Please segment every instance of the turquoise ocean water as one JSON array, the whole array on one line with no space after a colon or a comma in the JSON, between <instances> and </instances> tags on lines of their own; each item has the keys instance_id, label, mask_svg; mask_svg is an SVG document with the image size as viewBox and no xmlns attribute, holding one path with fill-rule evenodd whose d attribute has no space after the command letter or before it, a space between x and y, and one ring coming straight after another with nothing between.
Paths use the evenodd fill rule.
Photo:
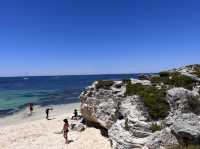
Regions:
<instances>
[{"instance_id":1,"label":"turquoise ocean water","mask_svg":"<svg viewBox=\"0 0 200 149\"><path fill-rule=\"evenodd\" d=\"M80 94L84 89L86 87L96 80L118 80L130 78L136 78L138 75L126 74L114 74L112 75L85 75L63 76L47 76L25 77L1 77L0 80L0 116L5 116L13 113L22 109L26 107L28 103L32 103L35 105L43 106L54 105L65 104L70 103L79 102L79 98L78 98Z\"/></svg>"}]
</instances>

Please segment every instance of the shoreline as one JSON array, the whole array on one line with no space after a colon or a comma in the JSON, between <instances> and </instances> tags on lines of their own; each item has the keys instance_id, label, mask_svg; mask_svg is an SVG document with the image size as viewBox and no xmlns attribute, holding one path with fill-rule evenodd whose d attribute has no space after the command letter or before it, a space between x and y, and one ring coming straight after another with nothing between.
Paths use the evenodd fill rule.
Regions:
<instances>
[{"instance_id":1,"label":"shoreline","mask_svg":"<svg viewBox=\"0 0 200 149\"><path fill-rule=\"evenodd\" d=\"M32 121L45 119L46 114L45 113L45 109L49 107L53 108L52 112L51 110L50 113L50 118L53 117L60 116L58 115L63 115L65 113L70 113L72 114L74 109L80 109L80 102L76 102L76 103L63 104L57 105L42 106L34 106L34 109L32 114L30 114L29 109L28 107L24 109L10 115L4 116L5 117L0 117L0 128L6 126L20 124L26 122L30 122Z\"/></svg>"},{"instance_id":2,"label":"shoreline","mask_svg":"<svg viewBox=\"0 0 200 149\"><path fill-rule=\"evenodd\" d=\"M1 109L0 112L0 118L2 118L17 114L18 113L27 109L28 105L28 103L25 104L20 106L15 108L16 109ZM47 104L43 105L39 104L35 103L37 104L33 103L34 108L35 107L45 107L54 106L65 105L79 103L81 102L78 100L77 101L71 102L61 103L57 104L51 103L53 104Z\"/></svg>"}]
</instances>

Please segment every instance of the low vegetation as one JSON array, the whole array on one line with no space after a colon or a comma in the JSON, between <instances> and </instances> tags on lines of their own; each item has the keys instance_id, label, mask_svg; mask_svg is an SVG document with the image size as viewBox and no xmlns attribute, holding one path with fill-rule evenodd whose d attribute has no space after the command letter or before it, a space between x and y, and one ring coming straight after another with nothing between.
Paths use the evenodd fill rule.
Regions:
<instances>
[{"instance_id":1,"label":"low vegetation","mask_svg":"<svg viewBox=\"0 0 200 149\"><path fill-rule=\"evenodd\" d=\"M142 99L144 103L144 104L147 108L148 112L152 119L156 120L165 118L168 114L169 110L169 105L167 101L165 100L166 92L164 89L159 89L153 86L147 86L137 83L139 84L134 84L128 83L126 86L126 96L137 95L139 95Z\"/></svg>"},{"instance_id":2,"label":"low vegetation","mask_svg":"<svg viewBox=\"0 0 200 149\"><path fill-rule=\"evenodd\" d=\"M152 132L160 131L162 128L162 126L157 124L158 123L152 123L150 129Z\"/></svg>"},{"instance_id":3,"label":"low vegetation","mask_svg":"<svg viewBox=\"0 0 200 149\"><path fill-rule=\"evenodd\" d=\"M170 149L200 149L200 145L190 145L186 146L180 146L172 148Z\"/></svg>"},{"instance_id":4,"label":"low vegetation","mask_svg":"<svg viewBox=\"0 0 200 149\"><path fill-rule=\"evenodd\" d=\"M170 75L170 73L166 71L161 72L159 73L160 77L169 77Z\"/></svg>"},{"instance_id":5,"label":"low vegetation","mask_svg":"<svg viewBox=\"0 0 200 149\"><path fill-rule=\"evenodd\" d=\"M116 121L118 117L116 116L118 115L112 114L111 113L111 117L114 122Z\"/></svg>"},{"instance_id":6,"label":"low vegetation","mask_svg":"<svg viewBox=\"0 0 200 149\"><path fill-rule=\"evenodd\" d=\"M96 85L96 89L102 89L109 90L110 88L114 83L114 81L108 80L102 80L98 81L98 83Z\"/></svg>"},{"instance_id":7,"label":"low vegetation","mask_svg":"<svg viewBox=\"0 0 200 149\"><path fill-rule=\"evenodd\" d=\"M198 77L200 77L200 65L194 65L193 68L193 72L194 70L193 74L194 74Z\"/></svg>"},{"instance_id":8,"label":"low vegetation","mask_svg":"<svg viewBox=\"0 0 200 149\"><path fill-rule=\"evenodd\" d=\"M128 124L128 118L126 118L125 123L125 130L129 131L130 128Z\"/></svg>"},{"instance_id":9,"label":"low vegetation","mask_svg":"<svg viewBox=\"0 0 200 149\"><path fill-rule=\"evenodd\" d=\"M159 75L151 77L150 81L151 81L153 85L159 84L161 83L165 83L163 84L168 85L172 87L181 87L191 90L193 89L194 83L193 79L187 76L185 76L178 72L160 72Z\"/></svg>"}]
</instances>

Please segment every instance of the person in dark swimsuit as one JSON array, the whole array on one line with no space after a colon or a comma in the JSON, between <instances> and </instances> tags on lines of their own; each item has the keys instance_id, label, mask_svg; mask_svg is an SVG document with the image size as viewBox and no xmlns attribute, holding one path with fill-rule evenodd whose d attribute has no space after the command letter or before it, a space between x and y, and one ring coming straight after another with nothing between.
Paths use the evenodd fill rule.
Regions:
<instances>
[{"instance_id":1,"label":"person in dark swimsuit","mask_svg":"<svg viewBox=\"0 0 200 149\"><path fill-rule=\"evenodd\" d=\"M64 121L63 132L63 136L65 139L65 143L68 144L69 143L68 140L69 124L67 119L62 120Z\"/></svg>"},{"instance_id":2,"label":"person in dark swimsuit","mask_svg":"<svg viewBox=\"0 0 200 149\"><path fill-rule=\"evenodd\" d=\"M31 103L29 103L29 108L31 114L33 111L33 104Z\"/></svg>"},{"instance_id":3,"label":"person in dark swimsuit","mask_svg":"<svg viewBox=\"0 0 200 149\"><path fill-rule=\"evenodd\" d=\"M48 108L45 110L46 114L46 119L49 120L49 111L54 109L50 108Z\"/></svg>"},{"instance_id":4,"label":"person in dark swimsuit","mask_svg":"<svg viewBox=\"0 0 200 149\"><path fill-rule=\"evenodd\" d=\"M73 114L75 115L73 116L72 117L71 119L73 120L78 118L78 113L77 109L75 109Z\"/></svg>"}]
</instances>

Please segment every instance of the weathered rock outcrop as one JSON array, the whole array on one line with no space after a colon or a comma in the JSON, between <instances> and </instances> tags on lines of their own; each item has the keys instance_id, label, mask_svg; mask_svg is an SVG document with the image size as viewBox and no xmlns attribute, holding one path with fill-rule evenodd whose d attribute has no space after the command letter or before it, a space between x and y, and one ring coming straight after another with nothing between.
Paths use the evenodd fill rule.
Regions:
<instances>
[{"instance_id":1,"label":"weathered rock outcrop","mask_svg":"<svg viewBox=\"0 0 200 149\"><path fill-rule=\"evenodd\" d=\"M200 117L195 114L191 113L183 113L185 114L180 114L176 116L174 116L174 121L171 127L172 132L176 137L179 141L179 143L184 144L200 144Z\"/></svg>"},{"instance_id":2,"label":"weathered rock outcrop","mask_svg":"<svg viewBox=\"0 0 200 149\"><path fill-rule=\"evenodd\" d=\"M90 122L98 124L103 127L109 129L112 125L116 119L116 115L118 108L118 100L120 100L119 93L120 95L122 91L123 93L123 89L115 88L114 84L112 87L113 88L112 90L96 89L95 87L96 81L92 86L87 88L87 90L83 92L80 96L81 102L81 112L85 119ZM119 82L116 83L119 84Z\"/></svg>"},{"instance_id":3,"label":"weathered rock outcrop","mask_svg":"<svg viewBox=\"0 0 200 149\"><path fill-rule=\"evenodd\" d=\"M129 127L128 129L126 125L126 120L118 120L108 131L110 139L111 139L111 143L114 149L115 148L122 149L139 148L137 149L142 148L147 140L147 138L141 137L142 138L138 137L133 136L133 135L132 131L129 131ZM141 125L140 127L138 123L137 126L142 128L143 126Z\"/></svg>"},{"instance_id":4,"label":"weathered rock outcrop","mask_svg":"<svg viewBox=\"0 0 200 149\"><path fill-rule=\"evenodd\" d=\"M186 67L179 69L175 69L171 71L163 72L156 76L148 77L150 80L143 80L133 79L121 81L108 81L95 82L90 86L80 95L81 105L81 112L86 121L102 127L108 129L108 135L111 141L112 147L115 149L130 149L134 148L139 149L141 148L146 149L165 149L184 144L200 144L200 107L199 88L200 84L197 72L197 68ZM161 102L162 105L160 105L154 102ZM191 73L191 75L186 75L185 73ZM129 94L127 94L127 87L129 90ZM157 97L157 101L153 99ZM158 107L154 107L155 103ZM157 114L158 118L155 117ZM169 109L167 106L168 103Z\"/></svg>"},{"instance_id":5,"label":"weathered rock outcrop","mask_svg":"<svg viewBox=\"0 0 200 149\"><path fill-rule=\"evenodd\" d=\"M167 91L167 96L168 100L171 105L171 110L176 111L180 111L184 113L189 112L191 112L191 108L188 103L194 98L199 95L197 92L186 90L188 89L180 88L174 88Z\"/></svg>"},{"instance_id":6,"label":"weathered rock outcrop","mask_svg":"<svg viewBox=\"0 0 200 149\"><path fill-rule=\"evenodd\" d=\"M170 147L179 145L177 138L171 133L171 129L170 128L166 128L160 131L158 131L153 134L146 140L148 140L145 145L144 148L145 149L145 148L150 149L157 149L170 148Z\"/></svg>"},{"instance_id":7,"label":"weathered rock outcrop","mask_svg":"<svg viewBox=\"0 0 200 149\"><path fill-rule=\"evenodd\" d=\"M119 107L119 111L118 111L123 118L123 120L117 120L108 131L109 136L113 145L113 148L125 149L134 148L142 148L147 140L147 137L152 134L150 129L150 125L147 121L149 117L149 116L144 106L139 97L140 96L133 96L127 97L123 99L122 100Z\"/></svg>"}]
</instances>

